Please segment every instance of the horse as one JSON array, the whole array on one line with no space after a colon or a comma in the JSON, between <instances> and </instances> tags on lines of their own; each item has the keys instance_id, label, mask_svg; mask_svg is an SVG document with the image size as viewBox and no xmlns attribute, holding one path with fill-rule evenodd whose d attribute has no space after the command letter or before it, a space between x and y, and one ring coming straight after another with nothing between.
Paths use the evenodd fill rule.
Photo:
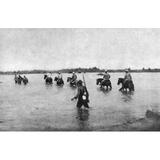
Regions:
<instances>
[{"instance_id":1,"label":"horse","mask_svg":"<svg viewBox=\"0 0 160 160\"><path fill-rule=\"evenodd\" d=\"M110 90L112 89L112 85L110 80L107 80L103 82L102 83L103 79L104 78L99 78L96 80L96 84L101 86L99 87L101 88L105 88L106 87L107 91L109 86Z\"/></svg>"},{"instance_id":2,"label":"horse","mask_svg":"<svg viewBox=\"0 0 160 160\"><path fill-rule=\"evenodd\" d=\"M21 84L21 83L23 80L24 79L20 76L14 78L16 84Z\"/></svg>"},{"instance_id":3,"label":"horse","mask_svg":"<svg viewBox=\"0 0 160 160\"><path fill-rule=\"evenodd\" d=\"M53 79L52 78L47 76L48 75L44 75L44 77L46 84L52 84L53 83Z\"/></svg>"},{"instance_id":4,"label":"horse","mask_svg":"<svg viewBox=\"0 0 160 160\"><path fill-rule=\"evenodd\" d=\"M77 85L77 80L73 81L72 82L72 78L70 77L69 77L67 78L67 82L69 82L71 87L76 87Z\"/></svg>"},{"instance_id":5,"label":"horse","mask_svg":"<svg viewBox=\"0 0 160 160\"><path fill-rule=\"evenodd\" d=\"M58 86L63 86L64 84L64 82L62 78L55 77L54 82L55 80Z\"/></svg>"},{"instance_id":6,"label":"horse","mask_svg":"<svg viewBox=\"0 0 160 160\"><path fill-rule=\"evenodd\" d=\"M124 82L125 79L123 78L119 78L118 81L117 85L122 84L122 87L118 90L121 91L127 91L128 88L130 92L133 91L134 91L134 86L133 81L128 81Z\"/></svg>"},{"instance_id":7,"label":"horse","mask_svg":"<svg viewBox=\"0 0 160 160\"><path fill-rule=\"evenodd\" d=\"M28 80L25 76L22 81L23 81L23 82L25 86L28 82Z\"/></svg>"}]
</instances>

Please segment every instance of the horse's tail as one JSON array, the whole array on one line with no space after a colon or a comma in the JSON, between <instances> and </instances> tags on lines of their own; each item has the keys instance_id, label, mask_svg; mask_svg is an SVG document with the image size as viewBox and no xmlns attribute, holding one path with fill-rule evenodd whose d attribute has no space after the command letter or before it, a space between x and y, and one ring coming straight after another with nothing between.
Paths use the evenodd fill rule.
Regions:
<instances>
[{"instance_id":1,"label":"horse's tail","mask_svg":"<svg viewBox=\"0 0 160 160\"><path fill-rule=\"evenodd\" d=\"M131 80L129 84L128 82L128 86L130 90L130 91L134 91L134 85L132 81Z\"/></svg>"},{"instance_id":2,"label":"horse's tail","mask_svg":"<svg viewBox=\"0 0 160 160\"><path fill-rule=\"evenodd\" d=\"M63 78L62 80L62 84L64 84Z\"/></svg>"}]
</instances>

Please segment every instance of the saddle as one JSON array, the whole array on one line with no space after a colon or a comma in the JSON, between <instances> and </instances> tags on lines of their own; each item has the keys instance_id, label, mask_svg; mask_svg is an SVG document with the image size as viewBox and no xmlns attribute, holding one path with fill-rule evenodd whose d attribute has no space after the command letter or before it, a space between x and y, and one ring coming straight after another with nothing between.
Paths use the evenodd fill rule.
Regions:
<instances>
[{"instance_id":1,"label":"saddle","mask_svg":"<svg viewBox=\"0 0 160 160\"><path fill-rule=\"evenodd\" d=\"M122 84L133 84L133 81L131 80L124 80L124 83Z\"/></svg>"},{"instance_id":2,"label":"saddle","mask_svg":"<svg viewBox=\"0 0 160 160\"><path fill-rule=\"evenodd\" d=\"M102 80L101 84L102 82L102 84L106 83L110 83L110 80Z\"/></svg>"},{"instance_id":3,"label":"saddle","mask_svg":"<svg viewBox=\"0 0 160 160\"><path fill-rule=\"evenodd\" d=\"M62 78L58 78L57 81L58 82L62 82L63 81Z\"/></svg>"}]
</instances>

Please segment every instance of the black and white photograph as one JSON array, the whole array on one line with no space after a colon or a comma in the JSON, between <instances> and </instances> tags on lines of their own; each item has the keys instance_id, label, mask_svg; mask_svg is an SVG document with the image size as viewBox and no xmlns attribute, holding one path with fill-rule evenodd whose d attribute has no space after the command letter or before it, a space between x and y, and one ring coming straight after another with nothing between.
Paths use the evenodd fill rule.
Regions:
<instances>
[{"instance_id":1,"label":"black and white photograph","mask_svg":"<svg viewBox=\"0 0 160 160\"><path fill-rule=\"evenodd\" d=\"M0 158L4 160L51 160L55 159L62 160L81 160L85 159L90 160L122 160L134 160L138 159L151 160L159 160L159 139L160 124L160 23L159 18L160 12L159 8L160 2L155 0L136 0L132 1L126 0L36 0L4 0L0 0L0 149L1 153Z\"/></svg>"},{"instance_id":2,"label":"black and white photograph","mask_svg":"<svg viewBox=\"0 0 160 160\"><path fill-rule=\"evenodd\" d=\"M160 67L160 29L150 28L1 28L0 31L0 131L159 131L160 129Z\"/></svg>"}]
</instances>

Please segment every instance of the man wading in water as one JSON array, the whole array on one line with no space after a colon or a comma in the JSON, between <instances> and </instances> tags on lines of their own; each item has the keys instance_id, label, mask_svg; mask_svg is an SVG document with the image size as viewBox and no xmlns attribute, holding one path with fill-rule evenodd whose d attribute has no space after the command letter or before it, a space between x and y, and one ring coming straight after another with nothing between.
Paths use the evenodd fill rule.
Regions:
<instances>
[{"instance_id":1,"label":"man wading in water","mask_svg":"<svg viewBox=\"0 0 160 160\"><path fill-rule=\"evenodd\" d=\"M83 84L82 80L80 80L77 82L78 90L77 95L70 100L78 99L77 103L77 107L80 108L83 106L86 108L89 108L88 104L89 102L89 94L85 85L84 86L83 86L82 82ZM85 82L83 83L85 84Z\"/></svg>"}]
</instances>

